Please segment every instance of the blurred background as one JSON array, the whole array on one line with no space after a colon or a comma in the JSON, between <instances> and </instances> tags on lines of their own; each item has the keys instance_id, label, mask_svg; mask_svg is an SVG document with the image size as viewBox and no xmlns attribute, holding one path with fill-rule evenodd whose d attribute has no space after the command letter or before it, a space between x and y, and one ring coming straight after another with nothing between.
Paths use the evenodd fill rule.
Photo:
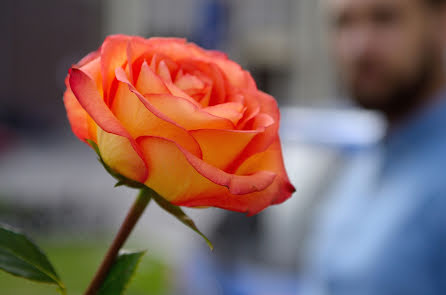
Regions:
<instances>
[{"instance_id":1,"label":"blurred background","mask_svg":"<svg viewBox=\"0 0 446 295\"><path fill-rule=\"evenodd\" d=\"M216 249L212 254L198 236L152 204L133 234L126 248L149 250L127 294L207 294L274 295L295 294L302 251L315 208L321 202L324 191L342 170L345 158L349 151L372 144L382 137L385 124L377 114L356 109L337 89L326 42L324 25L317 1L311 0L87 0L2 0L0 4L0 54L3 58L0 74L0 222L11 224L24 230L44 248L67 284L70 294L81 294L95 270L134 197L135 191L113 187L114 182L97 161L94 152L75 138L70 129L62 101L65 77L70 66L89 52L96 50L107 34L120 33L146 36L173 36L184 37L207 48L222 50L252 73L260 89L273 95L278 101L282 111L281 133L287 170L297 191L286 204L268 209L254 217L212 209L187 211L215 244ZM33 285L0 272L0 291L1 295L40 294L55 294L53 287Z\"/></svg>"}]
</instances>

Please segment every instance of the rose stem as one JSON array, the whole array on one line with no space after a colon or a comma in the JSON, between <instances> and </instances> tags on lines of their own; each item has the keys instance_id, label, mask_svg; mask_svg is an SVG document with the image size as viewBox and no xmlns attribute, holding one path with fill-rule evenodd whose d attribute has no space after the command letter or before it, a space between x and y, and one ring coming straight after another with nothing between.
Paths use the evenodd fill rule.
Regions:
<instances>
[{"instance_id":1,"label":"rose stem","mask_svg":"<svg viewBox=\"0 0 446 295\"><path fill-rule=\"evenodd\" d=\"M120 249L126 241L148 204L151 199L151 192L148 190L142 189L127 215L111 245L104 258L99 268L89 286L87 290L84 294L87 295L96 295L106 277L116 258Z\"/></svg>"}]
</instances>

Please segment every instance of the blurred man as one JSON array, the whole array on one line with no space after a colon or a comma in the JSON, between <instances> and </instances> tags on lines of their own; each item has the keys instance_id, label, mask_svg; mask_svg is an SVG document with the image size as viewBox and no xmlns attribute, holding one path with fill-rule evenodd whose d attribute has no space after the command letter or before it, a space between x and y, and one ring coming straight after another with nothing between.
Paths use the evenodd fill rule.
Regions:
<instances>
[{"instance_id":1,"label":"blurred man","mask_svg":"<svg viewBox=\"0 0 446 295\"><path fill-rule=\"evenodd\" d=\"M446 0L322 0L330 19L333 47L339 71L339 75L347 92L360 106L382 112L389 122L388 134L379 146L358 152L351 164L333 191L332 196L321 211L314 230L314 236L307 256L308 264L302 283L302 295L326 294L341 295L435 295L446 294L446 77L444 56L446 51Z\"/></svg>"}]
</instances>

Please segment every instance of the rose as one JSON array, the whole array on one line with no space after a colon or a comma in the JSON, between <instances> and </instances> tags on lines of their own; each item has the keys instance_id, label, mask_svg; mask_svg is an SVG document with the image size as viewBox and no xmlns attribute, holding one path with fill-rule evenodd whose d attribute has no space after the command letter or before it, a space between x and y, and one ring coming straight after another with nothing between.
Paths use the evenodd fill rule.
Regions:
<instances>
[{"instance_id":1,"label":"rose","mask_svg":"<svg viewBox=\"0 0 446 295\"><path fill-rule=\"evenodd\" d=\"M258 90L250 74L220 52L205 50L181 39L165 38L146 39L121 35L114 35L107 38L98 50L88 55L70 69L66 82L67 89L64 95L64 102L73 132L83 141L91 140L97 145L103 160L112 170L128 178L145 184L175 205L192 207L211 206L254 214L273 204L280 203L289 198L294 191L284 168L278 131L280 114L274 98Z\"/></svg>"}]
</instances>

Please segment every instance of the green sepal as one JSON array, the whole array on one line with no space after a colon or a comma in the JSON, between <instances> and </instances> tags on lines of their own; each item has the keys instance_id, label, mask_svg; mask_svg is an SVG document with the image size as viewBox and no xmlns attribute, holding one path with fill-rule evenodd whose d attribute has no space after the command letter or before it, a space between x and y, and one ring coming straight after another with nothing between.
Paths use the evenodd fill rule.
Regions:
<instances>
[{"instance_id":1,"label":"green sepal","mask_svg":"<svg viewBox=\"0 0 446 295\"><path fill-rule=\"evenodd\" d=\"M207 237L199 230L194 222L180 207L173 204L168 201L161 196L150 188L146 187L145 189L152 191L152 197L159 206L166 211L175 217L181 222L190 228L202 237L206 242L211 250L214 249L213 245Z\"/></svg>"},{"instance_id":2,"label":"green sepal","mask_svg":"<svg viewBox=\"0 0 446 295\"><path fill-rule=\"evenodd\" d=\"M137 181L133 180L130 179L115 171L109 166L105 163L102 157L99 149L97 145L94 141L87 139L87 142L92 146L96 153L97 153L99 162L100 162L108 173L118 181L115 185L115 187L122 186L126 186L137 189L141 189L145 187L145 185Z\"/></svg>"},{"instance_id":3,"label":"green sepal","mask_svg":"<svg viewBox=\"0 0 446 295\"><path fill-rule=\"evenodd\" d=\"M113 265L108 273L106 278L104 282L96 295L123 295L129 283L133 277L140 262L146 251L135 252L131 252L121 251Z\"/></svg>"},{"instance_id":4,"label":"green sepal","mask_svg":"<svg viewBox=\"0 0 446 295\"><path fill-rule=\"evenodd\" d=\"M111 175L118 181L115 185L115 187L124 186L148 191L153 198L160 207L175 217L181 222L190 228L201 236L206 242L212 251L214 247L208 238L199 230L193 220L179 207L171 203L164 198L155 191L144 184L128 178L120 174L115 171L104 162L102 158L98 147L96 143L90 140L86 140L94 149L98 155L98 159L105 169Z\"/></svg>"},{"instance_id":5,"label":"green sepal","mask_svg":"<svg viewBox=\"0 0 446 295\"><path fill-rule=\"evenodd\" d=\"M42 250L23 234L7 226L0 224L0 269L15 276L16 276L37 282L57 285L61 294L66 294L66 289L60 278Z\"/></svg>"}]
</instances>

